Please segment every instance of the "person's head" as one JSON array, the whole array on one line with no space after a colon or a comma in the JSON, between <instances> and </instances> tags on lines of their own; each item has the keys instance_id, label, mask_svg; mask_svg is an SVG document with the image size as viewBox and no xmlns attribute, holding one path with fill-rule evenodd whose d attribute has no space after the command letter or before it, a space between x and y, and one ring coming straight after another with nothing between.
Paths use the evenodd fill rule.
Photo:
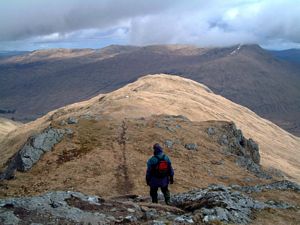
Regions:
<instances>
[{"instance_id":1,"label":"person's head","mask_svg":"<svg viewBox=\"0 0 300 225\"><path fill-rule=\"evenodd\" d=\"M154 150L153 154L155 155L159 155L164 152L163 151L163 150L161 146L157 143L153 145L153 150Z\"/></svg>"}]
</instances>

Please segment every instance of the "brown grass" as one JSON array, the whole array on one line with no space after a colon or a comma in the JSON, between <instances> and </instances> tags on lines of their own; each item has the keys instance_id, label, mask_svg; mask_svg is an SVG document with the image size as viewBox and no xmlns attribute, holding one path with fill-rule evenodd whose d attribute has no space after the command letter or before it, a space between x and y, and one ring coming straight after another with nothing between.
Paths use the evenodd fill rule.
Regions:
<instances>
[{"instance_id":1,"label":"brown grass","mask_svg":"<svg viewBox=\"0 0 300 225\"><path fill-rule=\"evenodd\" d=\"M20 122L16 122L8 119L2 118L0 118L0 142L4 139L5 135L6 135L10 132L21 126L21 123Z\"/></svg>"},{"instance_id":2,"label":"brown grass","mask_svg":"<svg viewBox=\"0 0 300 225\"><path fill-rule=\"evenodd\" d=\"M296 180L300 179L299 159L300 139L284 131L270 122L261 118L251 111L209 91L206 87L193 81L174 76L162 75L147 76L110 94L97 96L91 100L70 105L54 111L35 121L24 125L19 129L11 133L0 144L1 154L0 165L4 164L24 143L29 136L39 132L50 124L58 128L60 121L70 116L81 117L84 113L101 119L92 121L81 119L78 125L67 125L74 130L74 136L65 138L61 143L56 146L54 151L46 154L42 159L29 173L17 173L17 179L4 183L9 189L1 189L0 195L13 195L32 194L55 189L68 189L103 195L112 195L128 193L142 193L149 192L144 180L145 166L147 159L152 153L151 146L156 142L163 143L166 139L177 140L173 148L165 150L172 158L176 172L175 185L170 188L174 192L179 192L205 186L211 183L231 183L244 184L243 178L248 177L253 178L253 184L259 181L252 175L235 165L232 158L224 156L220 151L221 146L206 134L207 126L215 126L220 127L225 122L202 122L206 120L219 120L234 121L243 131L246 136L252 138L259 143L263 165L275 167L284 171ZM165 121L161 118L137 119L143 116L147 117L154 114L161 114L184 115L195 122L186 123L178 121L179 129L174 128L175 124ZM197 143L199 150L195 152L188 151L182 146L188 142ZM155 126L158 120L165 126L170 126L175 132ZM224 161L221 165L212 164L211 161ZM228 179L221 179L220 176L228 176ZM124 120L127 130L124 132Z\"/></svg>"},{"instance_id":3,"label":"brown grass","mask_svg":"<svg viewBox=\"0 0 300 225\"><path fill-rule=\"evenodd\" d=\"M249 224L251 225L299 225L300 219L300 210L298 209L288 209L284 210L276 209L266 209L268 210L263 210L259 212L256 212L254 216L253 217L254 221Z\"/></svg>"},{"instance_id":4,"label":"brown grass","mask_svg":"<svg viewBox=\"0 0 300 225\"><path fill-rule=\"evenodd\" d=\"M49 190L77 190L85 193L96 194L102 196L110 196L126 194L144 194L148 192L148 188L145 183L146 160L152 155L152 145L156 142L163 144L165 140L169 139L175 142L173 149L164 148L172 160L175 171L175 185L170 187L172 192L186 191L193 188L204 187L212 183L227 183L247 184L242 178L249 177L253 179L253 183L262 182L253 175L235 164L232 157L225 156L216 140L206 133L207 128L211 126L216 127L219 136L225 131L223 127L227 122L187 122L179 120L169 122L164 120L164 116L145 119L128 119L121 121L104 119L97 121L93 121L81 119L77 125L68 125L74 132L73 137L67 137L55 147L54 151L46 153L34 168L26 173L17 173L15 180L5 181L0 191L1 196L36 194ZM199 147L197 151L190 151L184 148L184 143L196 143ZM175 131L171 133L165 126L173 127ZM221 165L214 164L210 161L223 161ZM120 138L122 134L124 139L124 148ZM228 179L222 179L221 176L228 176ZM124 133L124 122L127 127ZM163 128L157 127L158 122ZM177 124L181 128L176 128Z\"/></svg>"}]
</instances>

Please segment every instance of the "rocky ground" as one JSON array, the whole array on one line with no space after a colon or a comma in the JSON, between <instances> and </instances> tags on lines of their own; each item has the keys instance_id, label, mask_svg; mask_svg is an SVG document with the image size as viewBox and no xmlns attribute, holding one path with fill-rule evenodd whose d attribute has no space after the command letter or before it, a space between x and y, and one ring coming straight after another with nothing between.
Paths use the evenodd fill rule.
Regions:
<instances>
[{"instance_id":1,"label":"rocky ground","mask_svg":"<svg viewBox=\"0 0 300 225\"><path fill-rule=\"evenodd\" d=\"M36 135L30 137L20 150L6 162L6 168L1 175L0 192L2 196L0 203L0 224L128 224L151 224L155 225L170 224L252 224L299 224L300 218L300 185L286 180L276 181L283 178L283 174L278 171L267 170L260 165L259 147L254 140L245 138L241 130L237 129L234 123L212 121L204 123L195 123L182 116L173 116L165 115L147 118L124 120L120 122L112 121L107 118L96 118L88 116L83 116L78 119L71 117L56 122ZM137 144L133 134L146 132L153 138L157 131L165 148L166 152L171 155L177 172L175 178L174 190L170 206L164 205L162 193L160 196L160 204L151 204L149 197L133 193L146 193L145 189L138 186L137 180L144 179L143 175L134 177L128 154L129 149L134 149L133 143ZM101 181L101 176L91 175L85 169L78 173L68 173L66 165L70 162L74 162L80 169L82 157L91 152L87 150L90 146L83 148L66 151L66 143L77 142L76 136L82 136L81 132L93 135L98 127L109 136L116 130L118 134L113 144L121 154L117 158L123 164L115 167L118 174L117 185L108 182L99 186L99 180L95 184L101 190L100 195L88 195L83 193L94 192L87 188L92 185L81 179L93 176ZM59 191L59 185L53 188L50 181L53 174L61 166L65 171L60 175L71 180L81 178L79 183L74 183L71 189L66 181L60 182L56 179L52 184L61 185L61 189L70 191ZM187 177L191 175L191 170L201 175L192 184L192 178L187 181L192 185L185 188L186 182L183 173ZM178 168L179 163L184 157L175 149L180 149L187 157L189 164L183 164ZM185 136L187 128L192 138L198 134L202 142ZM218 183L199 188L200 177L206 183ZM82 142L97 146L97 142L82 140ZM202 167L193 168L197 163L207 169L205 173ZM109 170L104 166L98 166L98 170ZM224 176L219 173L224 170L230 170ZM276 218L276 222L270 223L270 218ZM208 156L207 148L214 153ZM52 171L53 161L52 154L56 160ZM89 140L93 140L97 137L91 136ZM109 154L118 154L113 150ZM113 193L114 197L109 197L109 193ZM93 161L89 161L89 165L93 165ZM82 192L72 191L74 188ZM100 155L92 154L93 158ZM278 223L281 219L285 223ZM110 132L103 128L108 127ZM104 177L109 178L107 173Z\"/></svg>"},{"instance_id":2,"label":"rocky ground","mask_svg":"<svg viewBox=\"0 0 300 225\"><path fill-rule=\"evenodd\" d=\"M151 224L155 225L172 224L247 224L256 221L256 214L263 211L278 210L292 215L290 220L286 220L286 224L299 224L300 218L300 207L299 203L300 195L300 186L294 183L287 181L281 181L265 185L249 186L230 185L232 186L216 185L211 185L206 188L193 190L188 192L176 194L172 195L171 205L157 204L149 203L149 198L136 195L128 195L105 199L98 196L85 195L79 192L65 191L61 191L49 192L40 196L17 198L0 199L0 220L1 224L104 224ZM297 196L298 203L287 201L281 201L277 198L272 198L263 201L251 196L250 193L268 192L277 190L291 192Z\"/></svg>"}]
</instances>

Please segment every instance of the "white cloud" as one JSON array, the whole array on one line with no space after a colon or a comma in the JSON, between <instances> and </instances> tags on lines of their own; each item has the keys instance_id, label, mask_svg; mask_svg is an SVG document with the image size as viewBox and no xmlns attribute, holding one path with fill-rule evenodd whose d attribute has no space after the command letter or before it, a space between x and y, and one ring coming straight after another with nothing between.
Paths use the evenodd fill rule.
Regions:
<instances>
[{"instance_id":1,"label":"white cloud","mask_svg":"<svg viewBox=\"0 0 300 225\"><path fill-rule=\"evenodd\" d=\"M16 0L2 0L0 4L0 42L2 39L2 47L6 42L18 41L44 43L65 42L81 42L99 39L112 44L117 40L130 44L141 44L189 43L204 46L223 46L241 43L256 43L268 46L293 46L299 46L300 40L300 27L298 23L300 19L300 0L233 0L229 1L217 0L206 1L202 0L191 0L187 1L173 0L154 0L150 1L130 0L84 0L68 0L64 1L56 0L30 0L26 1Z\"/></svg>"}]
</instances>

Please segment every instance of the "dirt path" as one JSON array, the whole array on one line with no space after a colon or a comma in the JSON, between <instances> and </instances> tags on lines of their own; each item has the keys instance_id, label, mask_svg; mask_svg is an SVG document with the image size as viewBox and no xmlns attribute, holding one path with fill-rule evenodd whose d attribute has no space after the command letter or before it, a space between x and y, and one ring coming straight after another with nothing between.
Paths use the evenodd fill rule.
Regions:
<instances>
[{"instance_id":1,"label":"dirt path","mask_svg":"<svg viewBox=\"0 0 300 225\"><path fill-rule=\"evenodd\" d=\"M125 121L123 120L122 122L120 134L118 136L118 147L121 152L122 153L117 155L119 155L119 165L117 168L116 174L115 175L117 180L118 190L120 194L129 194L133 190L134 184L129 175L128 169L129 171L127 160L126 138L126 134L127 128Z\"/></svg>"}]
</instances>

